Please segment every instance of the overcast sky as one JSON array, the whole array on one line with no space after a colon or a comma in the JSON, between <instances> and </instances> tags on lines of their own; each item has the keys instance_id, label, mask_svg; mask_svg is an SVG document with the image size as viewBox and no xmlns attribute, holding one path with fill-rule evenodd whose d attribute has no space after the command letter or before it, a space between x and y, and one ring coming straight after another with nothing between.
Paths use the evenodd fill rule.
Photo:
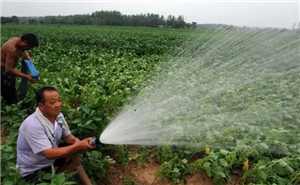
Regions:
<instances>
[{"instance_id":1,"label":"overcast sky","mask_svg":"<svg viewBox=\"0 0 300 185\"><path fill-rule=\"evenodd\" d=\"M124 14L130 15L144 13L153 13L166 16L171 15L178 17L179 15L183 15L186 22L196 22L200 24L212 23L217 24L219 23L239 26L264 27L292 28L294 24L298 26L300 19L300 0L287 1L271 0L259 0L251 1L243 0L227 1L223 0L215 1L204 1L200 0L196 1L154 0L142 0L136 1L132 0L104 1L97 0L91 1L65 1L33 0L29 1L23 0L2 0L2 6L1 16L10 16L14 15L19 16L35 16L58 15L90 14L95 11L108 10L116 10Z\"/></svg>"}]
</instances>

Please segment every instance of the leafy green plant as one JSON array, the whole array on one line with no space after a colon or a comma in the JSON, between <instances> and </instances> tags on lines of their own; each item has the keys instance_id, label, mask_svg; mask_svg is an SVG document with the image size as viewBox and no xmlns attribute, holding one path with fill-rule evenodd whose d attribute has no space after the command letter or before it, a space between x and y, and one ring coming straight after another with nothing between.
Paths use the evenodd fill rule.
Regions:
<instances>
[{"instance_id":1,"label":"leafy green plant","mask_svg":"<svg viewBox=\"0 0 300 185\"><path fill-rule=\"evenodd\" d=\"M19 128L21 124L27 116L28 114L28 109L24 108L22 108L23 101L19 101L15 106L15 104L11 105L5 105L1 100L1 129L4 130L18 129ZM2 97L1 98L2 100Z\"/></svg>"},{"instance_id":2,"label":"leafy green plant","mask_svg":"<svg viewBox=\"0 0 300 185\"><path fill-rule=\"evenodd\" d=\"M111 145L113 146L109 146L106 148L112 150L116 152L115 157L116 158L117 158L118 163L119 163L125 168L128 161L129 155L129 149L126 147L122 145Z\"/></svg>"},{"instance_id":3,"label":"leafy green plant","mask_svg":"<svg viewBox=\"0 0 300 185\"><path fill-rule=\"evenodd\" d=\"M195 163L197 167L198 166L202 169L207 173L208 177L212 177L214 182L219 185L223 184L228 181L230 180L229 171L225 170L228 166L229 166L227 161L223 158L220 157L220 154L212 152L207 156L202 159L198 159Z\"/></svg>"},{"instance_id":4,"label":"leafy green plant","mask_svg":"<svg viewBox=\"0 0 300 185\"><path fill-rule=\"evenodd\" d=\"M159 176L164 182L166 179L167 178L171 178L172 180L172 184L177 184L183 181L184 184L186 184L186 180L185 179L187 176L192 174L192 171L187 159L179 159L178 156L175 156L174 158L167 162L168 161L163 162L160 167L158 173L156 174L157 178Z\"/></svg>"},{"instance_id":5,"label":"leafy green plant","mask_svg":"<svg viewBox=\"0 0 300 185\"><path fill-rule=\"evenodd\" d=\"M139 152L135 154L131 157L128 158L132 158L132 159L137 161L139 167L141 167L143 164L145 159L149 154L151 150L149 149L151 148L146 147L142 147Z\"/></svg>"},{"instance_id":6,"label":"leafy green plant","mask_svg":"<svg viewBox=\"0 0 300 185\"><path fill-rule=\"evenodd\" d=\"M172 184L177 184L181 182L185 183L186 185L186 180L185 178L193 173L189 161L195 152L191 149L172 146L163 146L158 149L157 155L158 159L162 159L161 165L158 172L157 171L156 177L159 177L163 180L167 180L167 178L173 179L172 180Z\"/></svg>"},{"instance_id":7,"label":"leafy green plant","mask_svg":"<svg viewBox=\"0 0 300 185\"><path fill-rule=\"evenodd\" d=\"M70 178L74 176L77 172L76 171L69 173L65 176L65 174L63 173L59 173L57 174L53 165L52 164L52 168L51 173L47 173L43 172L40 171L38 174L38 182L40 182L39 185L55 185L72 184L77 184L77 182L75 181L70 181Z\"/></svg>"},{"instance_id":8,"label":"leafy green plant","mask_svg":"<svg viewBox=\"0 0 300 185\"><path fill-rule=\"evenodd\" d=\"M21 176L17 173L17 169L15 168L16 160L16 142L18 134L17 130L13 130L9 132L8 140L5 144L1 144L1 177L3 180L3 182L8 182L6 183L13 182L13 183L17 182L20 177Z\"/></svg>"},{"instance_id":9,"label":"leafy green plant","mask_svg":"<svg viewBox=\"0 0 300 185\"><path fill-rule=\"evenodd\" d=\"M294 172L291 177L291 181L293 184L294 185L300 184L300 170L298 170Z\"/></svg>"},{"instance_id":10,"label":"leafy green plant","mask_svg":"<svg viewBox=\"0 0 300 185\"><path fill-rule=\"evenodd\" d=\"M172 147L168 146L158 146L156 156L156 158L162 161L167 161L173 158L174 156L174 150L173 152Z\"/></svg>"},{"instance_id":11,"label":"leafy green plant","mask_svg":"<svg viewBox=\"0 0 300 185\"><path fill-rule=\"evenodd\" d=\"M109 171L107 169L107 165L116 163L114 162L116 161L108 156L102 156L104 155L100 152L95 150L94 151L88 152L85 153L85 157L82 158L82 161L84 168L89 175L92 179L94 182L97 178L99 179L103 179L109 175Z\"/></svg>"},{"instance_id":12,"label":"leafy green plant","mask_svg":"<svg viewBox=\"0 0 300 185\"><path fill-rule=\"evenodd\" d=\"M123 183L126 185L134 185L135 184L136 180L131 180L127 177L129 176L124 176L123 179Z\"/></svg>"},{"instance_id":13,"label":"leafy green plant","mask_svg":"<svg viewBox=\"0 0 300 185\"><path fill-rule=\"evenodd\" d=\"M69 180L77 173L76 171L74 172L68 173L65 177L64 173L58 173L60 174L55 173L55 170L53 166L52 167L52 172L50 173L41 172L41 170L38 174L38 179L37 184L42 185L54 185L73 184L77 184L77 182L72 180ZM32 183L25 181L26 180L22 178L20 172L19 174L19 169L15 169L15 167L10 167L8 175L7 173L3 179L3 181L4 185L12 185L16 184L23 185L27 185L34 184L32 181Z\"/></svg>"},{"instance_id":14,"label":"leafy green plant","mask_svg":"<svg viewBox=\"0 0 300 185\"><path fill-rule=\"evenodd\" d=\"M84 138L88 137L99 136L101 132L104 128L105 123L105 119L102 114L98 112L94 109L89 106L86 106L82 105L74 109L70 109L67 113L66 118L68 121L68 123L73 134L80 138Z\"/></svg>"},{"instance_id":15,"label":"leafy green plant","mask_svg":"<svg viewBox=\"0 0 300 185\"><path fill-rule=\"evenodd\" d=\"M244 175L241 180L245 182L248 180L258 183L275 183L280 185L289 184L291 184L289 185L296 184L300 180L294 177L299 177L300 159L299 157L290 157L273 160L269 158L266 157L261 159L255 164L252 165L254 166L247 171L246 171Z\"/></svg>"}]
</instances>

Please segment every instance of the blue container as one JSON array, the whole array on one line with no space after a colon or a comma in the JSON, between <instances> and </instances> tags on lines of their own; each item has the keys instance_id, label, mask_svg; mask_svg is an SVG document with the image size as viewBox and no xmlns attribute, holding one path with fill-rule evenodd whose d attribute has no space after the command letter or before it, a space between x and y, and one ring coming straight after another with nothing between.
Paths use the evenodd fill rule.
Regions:
<instances>
[{"instance_id":1,"label":"blue container","mask_svg":"<svg viewBox=\"0 0 300 185\"><path fill-rule=\"evenodd\" d=\"M30 60L24 60L24 61L26 64L31 74L32 78L37 79L38 79L39 75L39 74L36 69L32 61Z\"/></svg>"}]
</instances>

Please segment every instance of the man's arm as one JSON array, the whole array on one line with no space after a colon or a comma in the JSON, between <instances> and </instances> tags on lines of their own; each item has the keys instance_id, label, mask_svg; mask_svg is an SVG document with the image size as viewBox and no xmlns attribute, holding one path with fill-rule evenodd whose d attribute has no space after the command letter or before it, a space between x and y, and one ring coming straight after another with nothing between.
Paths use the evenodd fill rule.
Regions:
<instances>
[{"instance_id":1,"label":"man's arm","mask_svg":"<svg viewBox=\"0 0 300 185\"><path fill-rule=\"evenodd\" d=\"M28 60L32 60L32 58L31 58L26 50L25 49L22 53L22 56L26 58Z\"/></svg>"},{"instance_id":2,"label":"man's arm","mask_svg":"<svg viewBox=\"0 0 300 185\"><path fill-rule=\"evenodd\" d=\"M80 151L87 151L95 148L95 146L91 146L88 142L94 138L88 138L83 140L78 143L73 144L69 146L57 148L50 148L43 151L42 152L42 153L46 158L50 160L57 159L65 157L70 156L70 155Z\"/></svg>"},{"instance_id":3,"label":"man's arm","mask_svg":"<svg viewBox=\"0 0 300 185\"><path fill-rule=\"evenodd\" d=\"M5 70L6 72L26 79L32 83L36 83L36 80L31 77L31 76L20 72L13 68L14 66L15 59L15 55L12 53L7 53L6 56L5 66Z\"/></svg>"},{"instance_id":4,"label":"man's arm","mask_svg":"<svg viewBox=\"0 0 300 185\"><path fill-rule=\"evenodd\" d=\"M80 142L81 141L72 134L69 134L67 137L63 138L64 143L68 144L72 144Z\"/></svg>"}]
</instances>

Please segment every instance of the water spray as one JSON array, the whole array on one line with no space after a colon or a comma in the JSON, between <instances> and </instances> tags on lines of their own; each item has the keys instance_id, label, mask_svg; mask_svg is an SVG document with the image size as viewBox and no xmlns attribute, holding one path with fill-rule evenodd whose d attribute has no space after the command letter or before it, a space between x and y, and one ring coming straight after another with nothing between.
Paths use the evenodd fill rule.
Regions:
<instances>
[{"instance_id":1,"label":"water spray","mask_svg":"<svg viewBox=\"0 0 300 185\"><path fill-rule=\"evenodd\" d=\"M277 144L275 149L268 139L277 134L290 149L290 152L296 152L285 138L297 138L300 131L293 129L299 118L299 89L300 77L299 46L300 40L298 32L291 30L280 31L272 30L219 30L215 30L199 35L179 54L175 56L157 69L157 73L130 103L125 106L105 129L97 141L107 144L138 145L169 145L199 147L211 146L209 148L232 148L236 146L257 146L257 148L283 154L287 149Z\"/></svg>"}]
</instances>

